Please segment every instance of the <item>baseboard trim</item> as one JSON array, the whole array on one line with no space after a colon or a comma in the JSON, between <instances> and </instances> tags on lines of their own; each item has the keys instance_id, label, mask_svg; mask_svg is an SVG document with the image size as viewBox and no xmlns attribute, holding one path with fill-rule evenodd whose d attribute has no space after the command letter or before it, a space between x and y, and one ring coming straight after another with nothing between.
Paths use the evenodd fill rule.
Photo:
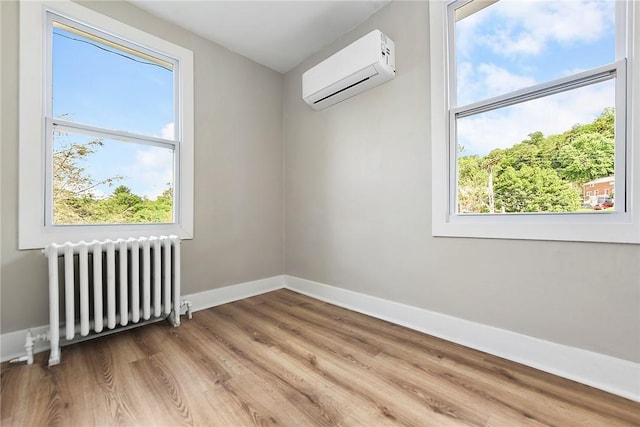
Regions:
<instances>
[{"instance_id":1,"label":"baseboard trim","mask_svg":"<svg viewBox=\"0 0 640 427\"><path fill-rule=\"evenodd\" d=\"M236 301L254 296L283 288L285 283L284 275L272 277L209 290L193 294L185 295L181 298L192 302L192 310L197 311Z\"/></svg>"},{"instance_id":2,"label":"baseboard trim","mask_svg":"<svg viewBox=\"0 0 640 427\"><path fill-rule=\"evenodd\" d=\"M585 350L555 343L536 338L399 303L292 276L284 276L286 288L326 302L397 324L500 357L597 388L636 401L640 401L640 364Z\"/></svg>"},{"instance_id":3,"label":"baseboard trim","mask_svg":"<svg viewBox=\"0 0 640 427\"><path fill-rule=\"evenodd\" d=\"M0 335L0 362L5 362L26 355L25 344L26 336L28 329L25 329ZM50 349L49 341L41 341L39 340L34 342L34 353L39 353ZM49 325L47 325L30 328L32 335L35 336L48 333L49 329Z\"/></svg>"},{"instance_id":4,"label":"baseboard trim","mask_svg":"<svg viewBox=\"0 0 640 427\"><path fill-rule=\"evenodd\" d=\"M183 295L182 300L191 301L193 311L197 311L254 296L264 293L283 288L284 286L284 276L275 276L272 277L228 286L192 294ZM0 362L8 361L25 355L25 340L28 329L25 329L0 335ZM34 353L38 353L49 350L50 346L48 341L36 341L34 345ZM34 336L47 333L49 329L47 325L30 328Z\"/></svg>"},{"instance_id":5,"label":"baseboard trim","mask_svg":"<svg viewBox=\"0 0 640 427\"><path fill-rule=\"evenodd\" d=\"M228 286L183 296L183 300L191 301L193 311L198 311L283 288L289 289L326 302L397 324L453 342L510 360L566 378L636 401L640 401L640 364L585 350L559 344L411 306L292 276L282 275ZM0 335L0 361L4 362L25 355L24 345L27 329ZM49 350L49 342L37 341L34 349L35 353ZM36 335L48 332L48 325L31 328L32 334Z\"/></svg>"}]
</instances>

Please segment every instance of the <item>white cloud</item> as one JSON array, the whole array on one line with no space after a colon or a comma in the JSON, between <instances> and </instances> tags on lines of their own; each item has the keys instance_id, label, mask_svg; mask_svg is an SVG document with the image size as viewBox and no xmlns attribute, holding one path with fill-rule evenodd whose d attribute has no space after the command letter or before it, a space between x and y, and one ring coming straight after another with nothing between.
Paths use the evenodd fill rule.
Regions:
<instances>
[{"instance_id":1,"label":"white cloud","mask_svg":"<svg viewBox=\"0 0 640 427\"><path fill-rule=\"evenodd\" d=\"M479 41L478 26L486 20L487 16L486 14L476 13L467 17L456 24L456 37L455 42L458 55L465 57L471 52Z\"/></svg>"},{"instance_id":2,"label":"white cloud","mask_svg":"<svg viewBox=\"0 0 640 427\"><path fill-rule=\"evenodd\" d=\"M490 63L481 63L474 69L472 64L468 62L461 62L458 66L457 73L459 87L464 89L458 91L458 105L465 105L473 102L507 93L530 86L536 83L533 77L515 74L506 69Z\"/></svg>"},{"instance_id":3,"label":"white cloud","mask_svg":"<svg viewBox=\"0 0 640 427\"><path fill-rule=\"evenodd\" d=\"M165 139L168 139L173 140L175 137L175 129L174 122L172 122L167 124L162 128L161 133L161 137Z\"/></svg>"},{"instance_id":4,"label":"white cloud","mask_svg":"<svg viewBox=\"0 0 640 427\"><path fill-rule=\"evenodd\" d=\"M162 194L167 189L167 183L173 183L173 156L171 150L154 147L139 148L135 150L135 161L123 168L124 174L130 178L125 184L131 188L133 193L153 199Z\"/></svg>"},{"instance_id":5,"label":"white cloud","mask_svg":"<svg viewBox=\"0 0 640 427\"><path fill-rule=\"evenodd\" d=\"M528 102L499 110L460 119L458 123L458 142L465 146L467 153L484 155L496 148L507 148L526 139L529 134L540 130L545 136L562 133L577 124L585 124L590 122L601 114L604 107L614 105L614 83L610 81L599 84Z\"/></svg>"},{"instance_id":6,"label":"white cloud","mask_svg":"<svg viewBox=\"0 0 640 427\"><path fill-rule=\"evenodd\" d=\"M563 1L514 1L504 0L486 10L485 20L491 19L494 25L490 34L479 34L477 22L472 25L475 37L470 34L465 34L465 40L473 40L477 43L487 45L496 53L503 55L523 54L528 55L537 54L545 50L549 43L571 44L585 42L590 42L600 39L613 25L613 2L587 0Z\"/></svg>"},{"instance_id":7,"label":"white cloud","mask_svg":"<svg viewBox=\"0 0 640 427\"><path fill-rule=\"evenodd\" d=\"M541 2L544 6L537 12L532 10L523 15L523 26L533 35L540 33L545 34L548 39L566 43L581 41L592 41L600 39L614 22L608 17L613 18L614 2L586 0L581 1L568 1L563 2L553 1ZM517 10L516 2L511 2L511 6Z\"/></svg>"},{"instance_id":8,"label":"white cloud","mask_svg":"<svg viewBox=\"0 0 640 427\"><path fill-rule=\"evenodd\" d=\"M173 169L173 153L170 149L151 146L143 146L135 144L124 147L120 147L120 151L122 161L117 169L118 174L127 177L121 184L131 187L132 192L138 195L147 197L152 200L163 193L167 188L167 183L174 184ZM172 121L161 128L160 137L164 139L174 139L174 124Z\"/></svg>"},{"instance_id":9,"label":"white cloud","mask_svg":"<svg viewBox=\"0 0 640 427\"><path fill-rule=\"evenodd\" d=\"M489 96L493 96L506 93L532 85L536 83L532 77L513 74L509 71L494 64L481 64L477 67L479 72L482 76L483 84L487 89Z\"/></svg>"}]
</instances>

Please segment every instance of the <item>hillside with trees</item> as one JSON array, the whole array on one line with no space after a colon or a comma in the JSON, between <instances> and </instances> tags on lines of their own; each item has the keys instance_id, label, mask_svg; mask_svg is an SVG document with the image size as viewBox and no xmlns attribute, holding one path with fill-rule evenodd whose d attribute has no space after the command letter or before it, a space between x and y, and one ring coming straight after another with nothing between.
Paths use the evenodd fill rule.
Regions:
<instances>
[{"instance_id":1,"label":"hillside with trees","mask_svg":"<svg viewBox=\"0 0 640 427\"><path fill-rule=\"evenodd\" d=\"M458 213L469 213L575 212L583 206L582 185L594 179L614 175L614 109L604 109L601 115L589 124L580 124L559 135L544 136L541 132L533 132L523 141L509 148L496 149L484 156L464 155L465 147L459 147L458 160Z\"/></svg>"}]
</instances>

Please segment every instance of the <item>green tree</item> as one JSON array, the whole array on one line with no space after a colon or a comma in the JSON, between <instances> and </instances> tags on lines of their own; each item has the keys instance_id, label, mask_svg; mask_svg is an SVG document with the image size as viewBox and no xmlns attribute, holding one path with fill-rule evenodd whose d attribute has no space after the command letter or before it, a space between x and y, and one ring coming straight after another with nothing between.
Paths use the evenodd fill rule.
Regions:
<instances>
[{"instance_id":1,"label":"green tree","mask_svg":"<svg viewBox=\"0 0 640 427\"><path fill-rule=\"evenodd\" d=\"M497 208L507 213L538 212L566 212L578 210L580 203L580 192L571 184L561 179L553 169L524 165L518 171L510 166L497 178L495 186Z\"/></svg>"},{"instance_id":2,"label":"green tree","mask_svg":"<svg viewBox=\"0 0 640 427\"><path fill-rule=\"evenodd\" d=\"M473 154L473 156L458 157L458 212L463 213L484 213L488 212L488 175L485 169L483 169L483 158Z\"/></svg>"},{"instance_id":3,"label":"green tree","mask_svg":"<svg viewBox=\"0 0 640 427\"><path fill-rule=\"evenodd\" d=\"M559 167L560 175L567 180L581 184L597 178L609 176L614 174L615 143L614 139L603 134L590 132L592 133L581 133L574 137L573 140L563 146L559 151L557 156L557 160Z\"/></svg>"},{"instance_id":4,"label":"green tree","mask_svg":"<svg viewBox=\"0 0 640 427\"><path fill-rule=\"evenodd\" d=\"M113 193L109 197L99 201L97 204L98 208L93 218L91 218L91 222L98 223L132 223L135 213L143 207L143 199L138 195L131 193L131 188L121 185L114 189Z\"/></svg>"},{"instance_id":5,"label":"green tree","mask_svg":"<svg viewBox=\"0 0 640 427\"><path fill-rule=\"evenodd\" d=\"M81 165L104 144L99 138L86 144L70 143L57 144L53 152L53 198L54 220L55 224L75 224L84 223L85 219L93 215L96 201L93 194L93 190L102 185L112 186L114 182L121 180L122 176L116 176L102 180L95 180Z\"/></svg>"},{"instance_id":6,"label":"green tree","mask_svg":"<svg viewBox=\"0 0 640 427\"><path fill-rule=\"evenodd\" d=\"M173 222L173 191L169 184L167 184L168 188L159 196L154 200L144 200L143 207L134 214L134 222L143 223L169 223Z\"/></svg>"},{"instance_id":7,"label":"green tree","mask_svg":"<svg viewBox=\"0 0 640 427\"><path fill-rule=\"evenodd\" d=\"M599 117L592 122L587 124L580 124L573 127L573 128L564 134L569 141L575 136L584 133L597 133L608 138L613 139L615 135L615 110L612 108L605 108Z\"/></svg>"},{"instance_id":8,"label":"green tree","mask_svg":"<svg viewBox=\"0 0 640 427\"><path fill-rule=\"evenodd\" d=\"M483 168L487 171L488 177L487 194L488 213L495 213L495 198L494 185L495 177L500 173L503 168L502 164L505 158L505 150L497 149L488 154L483 160Z\"/></svg>"},{"instance_id":9,"label":"green tree","mask_svg":"<svg viewBox=\"0 0 640 427\"><path fill-rule=\"evenodd\" d=\"M125 178L117 175L103 180L97 180L81 165L87 162L103 145L102 140L95 140L85 144L80 144L71 142L64 144L58 143L53 152L53 187L54 223L59 224L99 224L122 223L168 223L173 222L173 192L170 186L154 200L147 199L133 193L129 187L120 185L114 189L112 194L102 198L96 195L98 187L110 187Z\"/></svg>"},{"instance_id":10,"label":"green tree","mask_svg":"<svg viewBox=\"0 0 640 427\"><path fill-rule=\"evenodd\" d=\"M494 150L485 156L458 156L458 212L491 213L498 211L511 212L552 212L575 211L582 203L581 185L593 179L614 175L615 142L614 109L605 109L600 116L590 123L576 125L562 134L546 136L539 131L530 133L526 139L508 148Z\"/></svg>"}]
</instances>

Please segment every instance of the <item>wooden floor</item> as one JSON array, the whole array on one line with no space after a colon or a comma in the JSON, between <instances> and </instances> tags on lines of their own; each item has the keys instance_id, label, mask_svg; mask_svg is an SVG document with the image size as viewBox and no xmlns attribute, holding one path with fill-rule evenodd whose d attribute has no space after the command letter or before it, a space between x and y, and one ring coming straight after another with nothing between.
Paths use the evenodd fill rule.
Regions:
<instances>
[{"instance_id":1,"label":"wooden floor","mask_svg":"<svg viewBox=\"0 0 640 427\"><path fill-rule=\"evenodd\" d=\"M1 365L1 426L173 426L188 425L211 426L431 426L640 426L640 404L392 324L346 310L285 290L281 290L195 313L177 329L164 322L62 348L62 364L52 368L46 367L48 352L37 355L35 365Z\"/></svg>"}]
</instances>

